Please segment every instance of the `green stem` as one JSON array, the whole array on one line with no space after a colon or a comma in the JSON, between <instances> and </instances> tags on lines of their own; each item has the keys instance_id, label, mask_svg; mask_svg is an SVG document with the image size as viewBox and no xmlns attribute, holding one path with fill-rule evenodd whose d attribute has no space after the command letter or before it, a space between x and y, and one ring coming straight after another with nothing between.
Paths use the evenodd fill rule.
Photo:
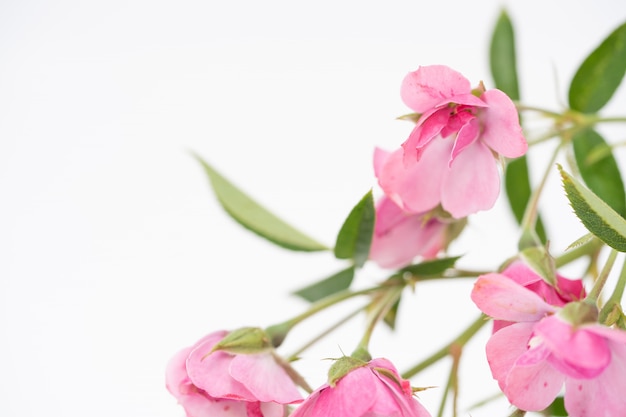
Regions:
<instances>
[{"instance_id":1,"label":"green stem","mask_svg":"<svg viewBox=\"0 0 626 417\"><path fill-rule=\"evenodd\" d=\"M403 286L398 286L387 289L382 297L372 303L375 307L369 318L364 334L357 347L354 352L367 352L370 340L376 325L382 320L388 312L398 300L404 288Z\"/></svg>"},{"instance_id":2,"label":"green stem","mask_svg":"<svg viewBox=\"0 0 626 417\"><path fill-rule=\"evenodd\" d=\"M403 373L402 376L404 379L408 379L442 359L451 353L451 349L453 349L457 346L464 346L485 324L489 321L487 315L482 314L473 322L458 336L454 340L447 344L413 367Z\"/></svg>"},{"instance_id":3,"label":"green stem","mask_svg":"<svg viewBox=\"0 0 626 417\"><path fill-rule=\"evenodd\" d=\"M530 111L537 112L549 117L556 118L561 118L563 115L559 113L549 110L533 106L525 105L519 102L515 102L515 105L518 111Z\"/></svg>"},{"instance_id":4,"label":"green stem","mask_svg":"<svg viewBox=\"0 0 626 417\"><path fill-rule=\"evenodd\" d=\"M452 363L445 391L444 392L437 417L442 417L449 391L452 391L453 395L452 404L452 412L454 417L458 416L458 371L463 347L458 345L453 345L450 349L450 354L452 357Z\"/></svg>"},{"instance_id":5,"label":"green stem","mask_svg":"<svg viewBox=\"0 0 626 417\"><path fill-rule=\"evenodd\" d=\"M626 259L625 259L617 282L610 297L602 307L599 313L598 321L603 324L609 326L615 325L619 328L626 329L626 324L624 321L625 317L621 306L621 302L624 291L624 288L626 284Z\"/></svg>"},{"instance_id":6,"label":"green stem","mask_svg":"<svg viewBox=\"0 0 626 417\"><path fill-rule=\"evenodd\" d=\"M601 272L595 282L592 289L589 293L585 299L586 302L593 305L596 305L599 297L604 286L608 278L608 276L613 266L616 259L618 253L615 249L611 249L611 251L603 268Z\"/></svg>"},{"instance_id":7,"label":"green stem","mask_svg":"<svg viewBox=\"0 0 626 417\"><path fill-rule=\"evenodd\" d=\"M554 151L542 177L541 181L537 187L533 192L525 210L521 225L524 235L529 233L534 234L536 220L538 215L538 204L540 197L549 175L551 173L557 157L564 141L561 141Z\"/></svg>"},{"instance_id":8,"label":"green stem","mask_svg":"<svg viewBox=\"0 0 626 417\"><path fill-rule=\"evenodd\" d=\"M302 313L286 321L267 327L265 330L271 339L273 347L278 347L286 337L289 331L296 325L308 318L323 310L348 299L358 296L366 295L390 286L388 283L380 286L372 287L357 291L346 290L333 294L322 299L311 305L309 309ZM404 281L398 281L398 283L393 285L405 285Z\"/></svg>"},{"instance_id":9,"label":"green stem","mask_svg":"<svg viewBox=\"0 0 626 417\"><path fill-rule=\"evenodd\" d=\"M619 277L613 292L607 302L613 302L617 304L621 304L621 302L626 284L626 257L619 276Z\"/></svg>"},{"instance_id":10,"label":"green stem","mask_svg":"<svg viewBox=\"0 0 626 417\"><path fill-rule=\"evenodd\" d=\"M335 323L326 329L303 345L292 353L291 355L287 356L289 362L296 360L300 354L309 348L320 340L339 327L347 322L358 314L365 310L370 303L368 302L367 304L358 308Z\"/></svg>"}]
</instances>

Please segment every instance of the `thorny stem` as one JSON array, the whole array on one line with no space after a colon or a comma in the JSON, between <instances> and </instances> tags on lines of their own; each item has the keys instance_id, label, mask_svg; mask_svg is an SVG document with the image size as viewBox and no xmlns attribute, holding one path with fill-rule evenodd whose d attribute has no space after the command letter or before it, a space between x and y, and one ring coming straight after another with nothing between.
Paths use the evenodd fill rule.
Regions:
<instances>
[{"instance_id":1,"label":"thorny stem","mask_svg":"<svg viewBox=\"0 0 626 417\"><path fill-rule=\"evenodd\" d=\"M489 321L487 315L482 314L472 323L458 336L454 340L447 344L413 367L403 373L402 376L404 379L408 379L442 359L451 353L451 349L457 346L464 346L485 324Z\"/></svg>"}]
</instances>

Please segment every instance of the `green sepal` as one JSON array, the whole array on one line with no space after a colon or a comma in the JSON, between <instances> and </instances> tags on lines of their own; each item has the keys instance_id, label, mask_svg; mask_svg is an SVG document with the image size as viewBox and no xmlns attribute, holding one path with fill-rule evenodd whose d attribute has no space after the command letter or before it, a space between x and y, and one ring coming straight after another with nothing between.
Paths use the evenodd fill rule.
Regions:
<instances>
[{"instance_id":1,"label":"green sepal","mask_svg":"<svg viewBox=\"0 0 626 417\"><path fill-rule=\"evenodd\" d=\"M528 247L520 252L521 257L545 282L554 287L556 287L557 282L556 277L556 270L555 261L545 246L536 246L532 247Z\"/></svg>"},{"instance_id":2,"label":"green sepal","mask_svg":"<svg viewBox=\"0 0 626 417\"><path fill-rule=\"evenodd\" d=\"M338 381L346 375L353 370L367 365L367 362L350 356L343 356L335 361L329 370L328 375L328 384L332 387L334 387Z\"/></svg>"},{"instance_id":3,"label":"green sepal","mask_svg":"<svg viewBox=\"0 0 626 417\"><path fill-rule=\"evenodd\" d=\"M496 87L505 93L513 100L520 100L518 81L514 29L511 21L507 13L503 10L498 18L492 34L490 45L490 68Z\"/></svg>"},{"instance_id":4,"label":"green sepal","mask_svg":"<svg viewBox=\"0 0 626 417\"><path fill-rule=\"evenodd\" d=\"M612 32L583 62L576 72L571 82L569 90L569 104L571 108L583 113L594 113L601 109L611 98L619 86L626 72L626 22Z\"/></svg>"},{"instance_id":5,"label":"green sepal","mask_svg":"<svg viewBox=\"0 0 626 417\"><path fill-rule=\"evenodd\" d=\"M223 351L234 354L252 354L268 352L272 349L272 346L270 338L264 330L254 327L243 327L229 332L226 336L213 346L211 352L218 351Z\"/></svg>"},{"instance_id":6,"label":"green sepal","mask_svg":"<svg viewBox=\"0 0 626 417\"><path fill-rule=\"evenodd\" d=\"M601 309L599 314L598 321L603 324L607 326L612 326L614 325L619 328L624 329L626 328L626 317L623 312L622 308L619 302L613 301L608 301Z\"/></svg>"},{"instance_id":7,"label":"green sepal","mask_svg":"<svg viewBox=\"0 0 626 417\"><path fill-rule=\"evenodd\" d=\"M565 408L564 401L564 397L560 396L555 398L555 399L547 408L540 412L541 415L554 417L567 417L568 414Z\"/></svg>"},{"instance_id":8,"label":"green sepal","mask_svg":"<svg viewBox=\"0 0 626 417\"><path fill-rule=\"evenodd\" d=\"M199 156L194 154L195 158L200 162L209 178L210 182L218 200L224 209L234 220L247 229L273 243L285 248L297 251L319 251L328 250L329 248L306 235L285 222L256 202L224 177Z\"/></svg>"},{"instance_id":9,"label":"green sepal","mask_svg":"<svg viewBox=\"0 0 626 417\"><path fill-rule=\"evenodd\" d=\"M583 301L574 301L566 304L557 314L575 327L586 324L598 322L599 313L596 306Z\"/></svg>"},{"instance_id":10,"label":"green sepal","mask_svg":"<svg viewBox=\"0 0 626 417\"><path fill-rule=\"evenodd\" d=\"M357 268L362 267L368 258L374 230L375 218L375 209L373 199L372 191L370 189L351 211L342 226L338 234L334 251L335 256L339 259L352 259Z\"/></svg>"},{"instance_id":11,"label":"green sepal","mask_svg":"<svg viewBox=\"0 0 626 417\"><path fill-rule=\"evenodd\" d=\"M606 203L591 191L583 186L580 182L564 171L560 164L558 167L561 175L564 188L568 199L574 211L577 216L588 230L609 246L618 251L622 252L626 252L626 220L617 213Z\"/></svg>"},{"instance_id":12,"label":"green sepal","mask_svg":"<svg viewBox=\"0 0 626 417\"><path fill-rule=\"evenodd\" d=\"M326 278L307 286L292 293L310 302L314 302L341 291L348 289L350 286L354 277L355 271L354 265L338 272L327 278Z\"/></svg>"},{"instance_id":13,"label":"green sepal","mask_svg":"<svg viewBox=\"0 0 626 417\"><path fill-rule=\"evenodd\" d=\"M576 133L572 139L574 154L579 172L586 186L624 218L626 215L626 194L624 190L624 185L618 165L608 145L601 135L592 129L586 129ZM592 160L589 156L595 156Z\"/></svg>"}]
</instances>

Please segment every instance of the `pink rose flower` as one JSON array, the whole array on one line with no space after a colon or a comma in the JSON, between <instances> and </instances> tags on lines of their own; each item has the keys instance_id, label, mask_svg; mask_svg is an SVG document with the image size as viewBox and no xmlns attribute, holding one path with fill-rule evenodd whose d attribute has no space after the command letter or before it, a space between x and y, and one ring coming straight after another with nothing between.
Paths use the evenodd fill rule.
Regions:
<instances>
[{"instance_id":1,"label":"pink rose flower","mask_svg":"<svg viewBox=\"0 0 626 417\"><path fill-rule=\"evenodd\" d=\"M569 279L557 273L556 275L557 283L556 288L550 285L545 281L522 261L514 261L502 271L502 274L526 288L536 293L545 301L553 306L562 307L568 302L582 300L586 295L582 280L578 279ZM501 320L494 320L494 332L511 323Z\"/></svg>"},{"instance_id":2,"label":"pink rose flower","mask_svg":"<svg viewBox=\"0 0 626 417\"><path fill-rule=\"evenodd\" d=\"M504 320L513 323L494 332L486 345L487 357L492 374L511 403L521 409L529 411L537 411L545 409L565 387L565 407L571 417L610 417L622 415L626 405L626 379L622 377L626 371L626 331L608 327L586 320L580 320L573 312L594 308L582 302L567 303L561 308L549 303L537 293L523 286L504 275L495 273L479 276L472 292L472 299L482 311L497 320Z\"/></svg>"},{"instance_id":3,"label":"pink rose flower","mask_svg":"<svg viewBox=\"0 0 626 417\"><path fill-rule=\"evenodd\" d=\"M406 76L401 86L401 96L406 105L421 115L408 139L402 145L402 150L392 154L378 177L383 190L406 211L425 212L434 208L439 204L456 219L493 206L500 192L500 178L494 154L514 158L524 155L527 148L514 103L502 91L495 89L484 91L482 84L473 92L469 81L459 73L445 66L437 65L422 67Z\"/></svg>"},{"instance_id":4,"label":"pink rose flower","mask_svg":"<svg viewBox=\"0 0 626 417\"><path fill-rule=\"evenodd\" d=\"M427 220L423 214L413 214L405 212L390 199L384 195L376 204L376 217L369 257L381 267L393 269L402 267L411 263L415 257L420 256L425 259L433 258L445 247L447 224L434 217Z\"/></svg>"},{"instance_id":5,"label":"pink rose flower","mask_svg":"<svg viewBox=\"0 0 626 417\"><path fill-rule=\"evenodd\" d=\"M406 417L430 417L429 413L414 397L409 381L402 379L395 368L388 360L380 358L371 361L363 366L354 368L336 382L334 386L326 384L315 391L292 413L290 417L364 417L383 416Z\"/></svg>"},{"instance_id":6,"label":"pink rose flower","mask_svg":"<svg viewBox=\"0 0 626 417\"><path fill-rule=\"evenodd\" d=\"M229 333L225 331L219 331L210 334L199 341L193 346L181 350L169 362L166 373L166 387L184 408L187 417L283 417L286 411L285 405L301 402L302 398L295 384L274 358L271 352L248 354L232 354L219 350L210 353L213 346Z\"/></svg>"}]
</instances>

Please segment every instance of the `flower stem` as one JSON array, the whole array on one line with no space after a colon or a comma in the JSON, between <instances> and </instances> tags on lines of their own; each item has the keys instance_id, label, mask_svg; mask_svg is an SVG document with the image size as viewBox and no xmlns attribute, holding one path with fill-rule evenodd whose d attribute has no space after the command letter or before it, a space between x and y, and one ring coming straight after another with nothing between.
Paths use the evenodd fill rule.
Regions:
<instances>
[{"instance_id":1,"label":"flower stem","mask_svg":"<svg viewBox=\"0 0 626 417\"><path fill-rule=\"evenodd\" d=\"M341 319L326 329L293 352L287 357L289 362L296 360L300 354L306 350L324 337L339 327L347 322L358 314L365 310L370 303L368 302L367 304L356 309L352 312Z\"/></svg>"},{"instance_id":2,"label":"flower stem","mask_svg":"<svg viewBox=\"0 0 626 417\"><path fill-rule=\"evenodd\" d=\"M403 286L398 286L387 289L379 299L375 299L372 303L374 307L367 324L367 326L363 336L354 352L364 351L367 352L369 344L373 331L378 323L382 320L389 311L398 300L404 288Z\"/></svg>"},{"instance_id":3,"label":"flower stem","mask_svg":"<svg viewBox=\"0 0 626 417\"><path fill-rule=\"evenodd\" d=\"M452 349L459 346L464 346L488 321L488 317L482 313L478 318L467 327L463 332L452 341L444 346L416 365L403 373L402 376L405 380L412 377L450 354Z\"/></svg>"},{"instance_id":4,"label":"flower stem","mask_svg":"<svg viewBox=\"0 0 626 417\"><path fill-rule=\"evenodd\" d=\"M538 215L538 205L541 194L554 165L560 150L563 145L564 141L561 141L554 151L542 177L541 181L535 190L534 190L528 203L521 223L521 227L524 235L530 233L534 235L535 226Z\"/></svg>"},{"instance_id":5,"label":"flower stem","mask_svg":"<svg viewBox=\"0 0 626 417\"><path fill-rule=\"evenodd\" d=\"M617 252L615 249L611 249L611 251L603 268L596 280L591 291L589 293L585 299L586 302L593 305L596 305L601 292L607 280L609 274L613 266L617 256Z\"/></svg>"},{"instance_id":6,"label":"flower stem","mask_svg":"<svg viewBox=\"0 0 626 417\"><path fill-rule=\"evenodd\" d=\"M404 281L398 281L397 284L391 284L387 283L379 286L372 287L357 291L345 290L328 296L312 304L310 308L304 312L286 321L270 326L265 329L271 340L274 347L278 347L284 340L291 329L298 324L308 318L323 310L348 299L358 296L365 295L375 292L393 285L405 285Z\"/></svg>"},{"instance_id":7,"label":"flower stem","mask_svg":"<svg viewBox=\"0 0 626 417\"><path fill-rule=\"evenodd\" d=\"M623 295L626 284L626 259L625 259L617 282L612 294L607 302L614 302L620 305Z\"/></svg>"}]
</instances>

